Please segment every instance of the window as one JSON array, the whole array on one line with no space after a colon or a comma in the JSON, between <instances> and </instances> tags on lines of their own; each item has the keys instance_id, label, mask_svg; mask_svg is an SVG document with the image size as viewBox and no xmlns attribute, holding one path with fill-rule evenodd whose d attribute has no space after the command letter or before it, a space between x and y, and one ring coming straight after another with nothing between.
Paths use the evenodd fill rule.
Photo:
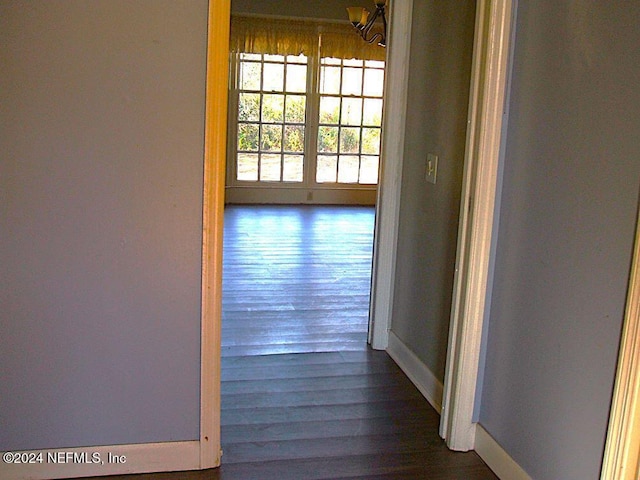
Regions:
<instances>
[{"instance_id":1,"label":"window","mask_svg":"<svg viewBox=\"0 0 640 480\"><path fill-rule=\"evenodd\" d=\"M320 72L320 97L316 179L317 183L335 182L340 183L377 184L378 179L378 170L380 150L383 84L384 78L384 61L345 60L333 58L322 58Z\"/></svg>"},{"instance_id":2,"label":"window","mask_svg":"<svg viewBox=\"0 0 640 480\"><path fill-rule=\"evenodd\" d=\"M362 51L364 42L358 40L351 30L332 30L326 26L300 22L293 25L273 25L268 34L260 35L259 30L265 28L264 22L252 23L252 19L242 19L234 35L234 23L232 19L232 72L229 126L229 180L232 185L269 185L319 187L376 188L379 170L384 74L384 50L376 46L373 55Z\"/></svg>"},{"instance_id":3,"label":"window","mask_svg":"<svg viewBox=\"0 0 640 480\"><path fill-rule=\"evenodd\" d=\"M236 180L249 181L302 182L303 174L306 103L307 61L306 56L289 56L258 54L240 54L239 61L237 125Z\"/></svg>"}]
</instances>

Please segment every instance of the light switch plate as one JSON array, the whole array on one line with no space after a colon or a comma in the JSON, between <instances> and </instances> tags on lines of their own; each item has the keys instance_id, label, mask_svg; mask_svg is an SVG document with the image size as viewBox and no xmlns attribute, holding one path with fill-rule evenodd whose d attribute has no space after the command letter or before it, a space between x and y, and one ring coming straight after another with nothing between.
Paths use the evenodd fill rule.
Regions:
<instances>
[{"instance_id":1,"label":"light switch plate","mask_svg":"<svg viewBox=\"0 0 640 480\"><path fill-rule=\"evenodd\" d=\"M434 154L430 153L427 156L425 177L426 181L436 185L437 172L438 162L438 156Z\"/></svg>"}]
</instances>

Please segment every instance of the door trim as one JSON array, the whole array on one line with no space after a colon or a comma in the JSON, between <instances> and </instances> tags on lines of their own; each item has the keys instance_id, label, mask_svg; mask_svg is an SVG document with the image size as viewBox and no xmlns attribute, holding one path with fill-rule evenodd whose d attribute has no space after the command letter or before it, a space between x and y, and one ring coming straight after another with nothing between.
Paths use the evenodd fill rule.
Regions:
<instances>
[{"instance_id":1,"label":"door trim","mask_svg":"<svg viewBox=\"0 0 640 480\"><path fill-rule=\"evenodd\" d=\"M475 439L475 424L473 420L473 409L477 384L485 298L486 298L500 148L504 101L507 85L507 68L511 39L513 0L478 0L477 5L464 172L452 307L440 433L452 450L473 450ZM383 161L377 205L370 316L370 343L374 349L387 349L392 318L402 170L404 147L404 122L407 100L407 87L413 1L393 2L389 48L386 108L383 130Z\"/></svg>"},{"instance_id":2,"label":"door trim","mask_svg":"<svg viewBox=\"0 0 640 480\"><path fill-rule=\"evenodd\" d=\"M511 39L513 0L478 0L476 8L476 20L465 159L451 317L445 374L443 408L439 432L451 449L465 451L473 449L475 441L474 405L477 383L490 261L491 243L494 220L503 117L508 76L508 67Z\"/></svg>"},{"instance_id":3,"label":"door trim","mask_svg":"<svg viewBox=\"0 0 640 480\"><path fill-rule=\"evenodd\" d=\"M228 74L228 42L229 34L230 0L209 0L208 22L206 90L204 146L203 223L202 254L201 341L200 429L200 469L219 467L221 458L220 435L220 415L221 363L222 271L223 225L226 154Z\"/></svg>"},{"instance_id":4,"label":"door trim","mask_svg":"<svg viewBox=\"0 0 640 480\"><path fill-rule=\"evenodd\" d=\"M395 271L404 147L411 38L413 0L391 2L389 30L389 38L386 63L384 110L383 117L380 177L376 207L369 326L369 342L374 349L385 350L388 345L392 314L395 279Z\"/></svg>"},{"instance_id":5,"label":"door trim","mask_svg":"<svg viewBox=\"0 0 640 480\"><path fill-rule=\"evenodd\" d=\"M601 480L638 480L640 473L640 211L636 228L635 244L622 335L614 390L601 476Z\"/></svg>"}]
</instances>

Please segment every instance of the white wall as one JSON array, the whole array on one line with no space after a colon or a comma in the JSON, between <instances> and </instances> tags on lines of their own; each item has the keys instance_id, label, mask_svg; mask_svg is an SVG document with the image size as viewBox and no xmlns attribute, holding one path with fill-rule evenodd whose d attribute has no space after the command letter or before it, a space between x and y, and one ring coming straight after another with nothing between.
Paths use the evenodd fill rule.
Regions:
<instances>
[{"instance_id":1,"label":"white wall","mask_svg":"<svg viewBox=\"0 0 640 480\"><path fill-rule=\"evenodd\" d=\"M207 0L176 1L172 0L50 0L43 2L4 0L0 2L0 302L0 451L198 439L199 435L201 225Z\"/></svg>"}]
</instances>

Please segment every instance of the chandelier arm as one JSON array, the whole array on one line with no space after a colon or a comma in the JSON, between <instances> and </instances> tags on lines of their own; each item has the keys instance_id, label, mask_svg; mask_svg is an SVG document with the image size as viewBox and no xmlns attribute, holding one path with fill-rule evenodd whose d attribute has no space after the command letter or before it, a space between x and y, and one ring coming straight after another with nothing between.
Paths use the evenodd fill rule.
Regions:
<instances>
[{"instance_id":1,"label":"chandelier arm","mask_svg":"<svg viewBox=\"0 0 640 480\"><path fill-rule=\"evenodd\" d=\"M386 46L386 39L387 23L385 13L385 6L384 5L376 5L376 9L374 12L365 24L359 24L353 23L354 28L356 29L363 40L370 44L376 42L382 46ZM382 16L383 32L377 32L370 36L371 31L376 21L380 17Z\"/></svg>"},{"instance_id":2,"label":"chandelier arm","mask_svg":"<svg viewBox=\"0 0 640 480\"><path fill-rule=\"evenodd\" d=\"M374 25L378 17L382 14L383 20L384 18L384 7L382 7L376 6L376 10L372 16L363 27L362 30L364 35L367 35Z\"/></svg>"},{"instance_id":3,"label":"chandelier arm","mask_svg":"<svg viewBox=\"0 0 640 480\"><path fill-rule=\"evenodd\" d=\"M363 36L363 40L370 44L372 44L377 41L380 45L385 45L384 39L385 40L384 36L380 33L379 32L368 38L367 38Z\"/></svg>"}]
</instances>

